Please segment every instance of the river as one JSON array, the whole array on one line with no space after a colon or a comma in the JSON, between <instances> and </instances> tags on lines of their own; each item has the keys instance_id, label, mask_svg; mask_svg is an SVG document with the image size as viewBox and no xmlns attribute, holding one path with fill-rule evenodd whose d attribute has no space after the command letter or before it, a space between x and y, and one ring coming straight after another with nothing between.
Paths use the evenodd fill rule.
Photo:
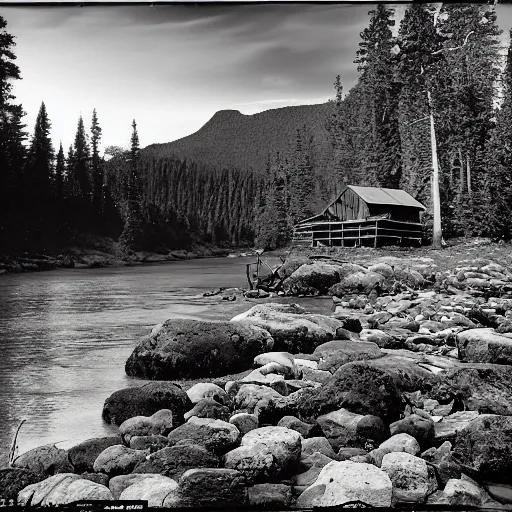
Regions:
<instances>
[{"instance_id":1,"label":"river","mask_svg":"<svg viewBox=\"0 0 512 512\"><path fill-rule=\"evenodd\" d=\"M62 449L92 437L112 434L115 430L100 419L104 400L116 390L131 386L140 386L144 381L128 378L124 372L124 364L137 342L156 324L173 317L188 317L208 319L228 319L252 306L245 299L232 302L220 301L218 297L204 298L201 293L219 287L246 287L245 264L254 261L254 257L241 258L221 258L181 261L141 266L97 269L63 269L36 273L0 275L0 468L5 464L14 432L20 420L25 419L18 439L19 453L44 444L57 443ZM312 310L325 311L329 306L324 300L297 299L293 302L307 302ZM270 260L271 265L279 261L275 258Z\"/></svg>"}]
</instances>

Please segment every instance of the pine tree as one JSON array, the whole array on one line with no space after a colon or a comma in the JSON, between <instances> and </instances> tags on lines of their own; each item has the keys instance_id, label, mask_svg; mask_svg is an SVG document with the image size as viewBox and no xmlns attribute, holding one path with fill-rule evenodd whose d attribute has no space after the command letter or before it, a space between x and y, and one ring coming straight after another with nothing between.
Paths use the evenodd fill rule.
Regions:
<instances>
[{"instance_id":1,"label":"pine tree","mask_svg":"<svg viewBox=\"0 0 512 512\"><path fill-rule=\"evenodd\" d=\"M143 245L143 221L141 211L141 198L139 168L140 152L138 135L136 122L133 119L130 153L130 164L127 185L127 194L124 221L124 227L121 236L121 241L126 248L130 250L134 250L141 249Z\"/></svg>"},{"instance_id":2,"label":"pine tree","mask_svg":"<svg viewBox=\"0 0 512 512\"><path fill-rule=\"evenodd\" d=\"M30 203L37 204L37 209L34 213L38 215L44 214L51 195L51 178L54 158L55 158L53 146L50 136L51 125L44 102L41 105L36 121L34 132L28 152L27 165L27 185L32 192L30 196Z\"/></svg>"},{"instance_id":3,"label":"pine tree","mask_svg":"<svg viewBox=\"0 0 512 512\"><path fill-rule=\"evenodd\" d=\"M54 197L59 205L62 202L64 195L65 164L65 158L62 143L61 141L57 157L55 171Z\"/></svg>"},{"instance_id":4,"label":"pine tree","mask_svg":"<svg viewBox=\"0 0 512 512\"><path fill-rule=\"evenodd\" d=\"M496 125L492 132L491 138L486 148L487 175L485 176L483 190L486 234L496 238L512 239L512 105L512 42L508 50L506 67L502 77L503 91L503 100L501 108L497 114ZM510 34L512 38L512 29Z\"/></svg>"},{"instance_id":5,"label":"pine tree","mask_svg":"<svg viewBox=\"0 0 512 512\"><path fill-rule=\"evenodd\" d=\"M99 145L100 143L102 130L98 121L96 109L94 109L92 116L91 135L92 157L91 162L92 184L92 196L93 208L96 215L100 215L102 211L103 179L103 169L102 160L99 154Z\"/></svg>"},{"instance_id":6,"label":"pine tree","mask_svg":"<svg viewBox=\"0 0 512 512\"><path fill-rule=\"evenodd\" d=\"M89 203L91 199L91 187L89 174L90 156L90 152L82 116L80 115L78 122L73 149L73 173L74 183L77 188L77 198L85 204Z\"/></svg>"},{"instance_id":7,"label":"pine tree","mask_svg":"<svg viewBox=\"0 0 512 512\"><path fill-rule=\"evenodd\" d=\"M14 37L5 30L7 25L5 19L0 15L0 247L13 246L13 238L21 230L19 225L22 214L20 205L22 204L23 184L22 170L24 165L25 153L23 142L26 137L22 120L24 113L21 105L12 102L15 98L12 93L13 81L21 79L19 67L14 63L16 56L12 50L15 45Z\"/></svg>"},{"instance_id":8,"label":"pine tree","mask_svg":"<svg viewBox=\"0 0 512 512\"><path fill-rule=\"evenodd\" d=\"M66 169L64 187L64 195L72 201L77 199L79 193L79 189L75 173L75 158L73 146L74 145L70 145L67 156L65 165Z\"/></svg>"},{"instance_id":9,"label":"pine tree","mask_svg":"<svg viewBox=\"0 0 512 512\"><path fill-rule=\"evenodd\" d=\"M355 62L359 64L358 69L361 73L360 82L363 94L363 101L367 102L368 124L368 134L362 141L364 143L363 154L365 158L361 163L368 182L372 185L398 187L401 171L400 141L398 120L397 84L395 80L395 61L393 50L396 42L392 35L391 27L394 25L393 10L389 9L383 4L379 4L376 9L369 12L371 16L369 26L361 34L362 40L359 44L359 48Z\"/></svg>"}]
</instances>

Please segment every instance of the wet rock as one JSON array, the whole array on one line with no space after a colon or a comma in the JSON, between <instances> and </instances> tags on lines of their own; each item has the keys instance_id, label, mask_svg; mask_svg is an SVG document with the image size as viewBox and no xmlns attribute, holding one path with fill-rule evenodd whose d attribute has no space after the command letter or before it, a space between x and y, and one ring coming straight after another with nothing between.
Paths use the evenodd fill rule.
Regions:
<instances>
[{"instance_id":1,"label":"wet rock","mask_svg":"<svg viewBox=\"0 0 512 512\"><path fill-rule=\"evenodd\" d=\"M109 447L122 444L121 436L109 436L109 437L89 439L73 447L68 450L68 458L72 465L76 473L90 472L94 471L93 466L95 461L99 454Z\"/></svg>"},{"instance_id":2,"label":"wet rock","mask_svg":"<svg viewBox=\"0 0 512 512\"><path fill-rule=\"evenodd\" d=\"M363 415L352 413L345 409L341 409L319 417L317 421L325 436L336 451L343 447L363 447L368 439L380 443L385 439L389 437L389 430L379 417L371 415Z\"/></svg>"},{"instance_id":3,"label":"wet rock","mask_svg":"<svg viewBox=\"0 0 512 512\"><path fill-rule=\"evenodd\" d=\"M240 432L242 436L248 432L255 429L259 427L258 419L256 415L248 413L237 413L232 416L229 420L229 424L230 423L237 427Z\"/></svg>"},{"instance_id":4,"label":"wet rock","mask_svg":"<svg viewBox=\"0 0 512 512\"><path fill-rule=\"evenodd\" d=\"M160 474L177 480L183 474L190 469L202 467L207 467L214 468L219 466L220 462L218 457L202 446L196 445L192 442L164 448L150 455L135 466L132 473L137 474Z\"/></svg>"},{"instance_id":5,"label":"wet rock","mask_svg":"<svg viewBox=\"0 0 512 512\"><path fill-rule=\"evenodd\" d=\"M179 488L181 497L183 501L187 506L200 507L215 507L219 508L228 507L240 507L245 505L247 501L247 491L243 477L238 471L223 468L224 469L193 469L186 472L179 480Z\"/></svg>"},{"instance_id":6,"label":"wet rock","mask_svg":"<svg viewBox=\"0 0 512 512\"><path fill-rule=\"evenodd\" d=\"M359 341L342 341L334 340L318 346L313 353L321 358L317 369L328 371L332 373L345 364L350 362L362 360L369 360L378 358L384 355L376 344Z\"/></svg>"},{"instance_id":7,"label":"wet rock","mask_svg":"<svg viewBox=\"0 0 512 512\"><path fill-rule=\"evenodd\" d=\"M173 420L172 411L168 409L163 409L150 416L135 416L124 421L119 427L119 431L125 443L129 444L132 437L136 436L157 435L166 435L173 429Z\"/></svg>"},{"instance_id":8,"label":"wet rock","mask_svg":"<svg viewBox=\"0 0 512 512\"><path fill-rule=\"evenodd\" d=\"M387 473L393 485L393 497L395 502L404 503L424 503L429 495L433 493L437 488L437 484L433 470L429 468L424 460L404 452L386 454L382 460L381 469Z\"/></svg>"},{"instance_id":9,"label":"wet rock","mask_svg":"<svg viewBox=\"0 0 512 512\"><path fill-rule=\"evenodd\" d=\"M139 450L134 450L123 445L115 445L107 448L97 457L94 463L93 468L95 472L101 472L111 476L130 473L136 465L145 459L147 453Z\"/></svg>"},{"instance_id":10,"label":"wet rock","mask_svg":"<svg viewBox=\"0 0 512 512\"><path fill-rule=\"evenodd\" d=\"M67 473L62 473L50 477L40 482L28 486L21 491L18 495L18 506L39 506L62 505L74 502L80 500L112 500L113 497L108 488L102 485L83 479L78 475Z\"/></svg>"},{"instance_id":11,"label":"wet rock","mask_svg":"<svg viewBox=\"0 0 512 512\"><path fill-rule=\"evenodd\" d=\"M360 464L348 461L338 462L334 461L324 467L321 471L316 482L305 490L297 501L297 506L301 508L322 507L343 505L348 502L359 501L374 507L390 507L392 499L392 482L384 471L370 464Z\"/></svg>"},{"instance_id":12,"label":"wet rock","mask_svg":"<svg viewBox=\"0 0 512 512\"><path fill-rule=\"evenodd\" d=\"M380 467L384 456L389 453L400 452L404 452L416 456L420 451L420 447L416 439L408 434L403 433L395 435L382 443L378 448L371 451L370 454L376 465Z\"/></svg>"},{"instance_id":13,"label":"wet rock","mask_svg":"<svg viewBox=\"0 0 512 512\"><path fill-rule=\"evenodd\" d=\"M498 483L512 484L512 417L486 414L474 419L458 432L454 445L454 456L467 472L480 475L481 478Z\"/></svg>"},{"instance_id":14,"label":"wet rock","mask_svg":"<svg viewBox=\"0 0 512 512\"><path fill-rule=\"evenodd\" d=\"M285 416L278 422L277 426L287 428L298 432L305 438L309 436L315 427L315 425L309 424L306 423L293 416Z\"/></svg>"},{"instance_id":15,"label":"wet rock","mask_svg":"<svg viewBox=\"0 0 512 512\"><path fill-rule=\"evenodd\" d=\"M458 334L457 337L457 344L460 360L467 362L479 362L500 364L504 364L508 365L512 364L512 339L508 337L498 334L491 328L481 328L477 329L471 329Z\"/></svg>"},{"instance_id":16,"label":"wet rock","mask_svg":"<svg viewBox=\"0 0 512 512\"><path fill-rule=\"evenodd\" d=\"M402 433L407 433L416 439L423 450L433 445L435 438L435 424L431 417L425 413L421 415L417 414L412 414L390 425L390 431L391 435L394 435Z\"/></svg>"},{"instance_id":17,"label":"wet rock","mask_svg":"<svg viewBox=\"0 0 512 512\"><path fill-rule=\"evenodd\" d=\"M35 448L23 454L16 458L13 464L13 468L21 468L26 469L38 475L45 476L54 475L60 473L71 473L75 470L69 461L67 452L52 445L49 445Z\"/></svg>"},{"instance_id":18,"label":"wet rock","mask_svg":"<svg viewBox=\"0 0 512 512\"><path fill-rule=\"evenodd\" d=\"M105 402L102 415L104 420L108 423L120 425L127 419L137 416L150 416L162 409L168 409L172 411L173 417L177 425L184 423L183 414L192 407L192 405L187 395L177 384L170 382L153 382L137 388L127 388L114 392Z\"/></svg>"},{"instance_id":19,"label":"wet rock","mask_svg":"<svg viewBox=\"0 0 512 512\"><path fill-rule=\"evenodd\" d=\"M171 494L176 494L178 491L178 483L173 479L160 475L151 475L151 477L139 480L124 489L119 498L120 501L129 500L140 500L147 501L148 507L162 507L165 500Z\"/></svg>"},{"instance_id":20,"label":"wet rock","mask_svg":"<svg viewBox=\"0 0 512 512\"><path fill-rule=\"evenodd\" d=\"M258 327L234 322L213 322L184 319L172 319L165 322L159 332L155 335L144 338L136 347L126 363L125 368L127 375L134 377L158 380L182 378L195 378L207 376L218 376L241 372L251 367L254 357L272 348L273 340L267 331Z\"/></svg>"},{"instance_id":21,"label":"wet rock","mask_svg":"<svg viewBox=\"0 0 512 512\"><path fill-rule=\"evenodd\" d=\"M168 437L170 446L176 445L181 440L188 439L204 447L208 450L218 455L222 455L235 448L239 441L240 432L233 424L218 420L207 418L203 418L191 417L188 422L172 431Z\"/></svg>"},{"instance_id":22,"label":"wet rock","mask_svg":"<svg viewBox=\"0 0 512 512\"><path fill-rule=\"evenodd\" d=\"M206 398L201 400L195 404L193 408L184 415L185 420L188 420L192 417L217 419L225 421L229 421L230 415L230 409L214 400Z\"/></svg>"},{"instance_id":23,"label":"wet rock","mask_svg":"<svg viewBox=\"0 0 512 512\"><path fill-rule=\"evenodd\" d=\"M274 462L274 457L265 444L255 444L250 446L241 446L227 453L224 457L224 467L230 469L239 471L243 476L247 485L251 485L257 482L263 482L268 480L274 478L279 469Z\"/></svg>"},{"instance_id":24,"label":"wet rock","mask_svg":"<svg viewBox=\"0 0 512 512\"><path fill-rule=\"evenodd\" d=\"M295 431L287 428L270 426L268 427L262 427L251 431L242 438L241 446L265 445L274 457L275 471L274 475L277 477L285 477L294 473L297 467L301 454L301 435Z\"/></svg>"},{"instance_id":25,"label":"wet rock","mask_svg":"<svg viewBox=\"0 0 512 512\"><path fill-rule=\"evenodd\" d=\"M292 497L291 487L283 484L274 484L267 483L263 484L258 484L248 488L248 502L250 506L264 508L276 508L281 509L289 507L291 505Z\"/></svg>"},{"instance_id":26,"label":"wet rock","mask_svg":"<svg viewBox=\"0 0 512 512\"><path fill-rule=\"evenodd\" d=\"M223 405L229 406L231 402L226 392L219 386L213 383L198 383L190 387L186 392L192 404L195 404L204 399L210 399L214 400Z\"/></svg>"},{"instance_id":27,"label":"wet rock","mask_svg":"<svg viewBox=\"0 0 512 512\"><path fill-rule=\"evenodd\" d=\"M0 497L7 499L16 499L20 491L26 487L40 481L42 477L39 475L28 470L20 468L2 468L0 471Z\"/></svg>"}]
</instances>

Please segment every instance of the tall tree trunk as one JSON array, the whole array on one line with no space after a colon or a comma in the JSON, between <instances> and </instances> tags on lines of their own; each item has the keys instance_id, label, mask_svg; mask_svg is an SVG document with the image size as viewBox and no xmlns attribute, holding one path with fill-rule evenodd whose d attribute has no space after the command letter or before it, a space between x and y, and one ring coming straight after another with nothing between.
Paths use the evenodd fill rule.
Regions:
<instances>
[{"instance_id":1,"label":"tall tree trunk","mask_svg":"<svg viewBox=\"0 0 512 512\"><path fill-rule=\"evenodd\" d=\"M432 152L432 164L433 170L431 187L433 210L433 232L432 249L441 249L442 245L441 211L439 181L439 170L437 152L437 148L434 119L432 105L431 94L429 90L427 90L428 101L430 113L431 150Z\"/></svg>"},{"instance_id":2,"label":"tall tree trunk","mask_svg":"<svg viewBox=\"0 0 512 512\"><path fill-rule=\"evenodd\" d=\"M459 148L458 152L459 154L459 161L460 165L459 170L459 194L461 197L464 192L465 179L464 174L464 163L462 152L463 151Z\"/></svg>"},{"instance_id":3,"label":"tall tree trunk","mask_svg":"<svg viewBox=\"0 0 512 512\"><path fill-rule=\"evenodd\" d=\"M471 173L470 158L468 153L466 161L466 175L467 189L470 196L472 195L472 190Z\"/></svg>"}]
</instances>

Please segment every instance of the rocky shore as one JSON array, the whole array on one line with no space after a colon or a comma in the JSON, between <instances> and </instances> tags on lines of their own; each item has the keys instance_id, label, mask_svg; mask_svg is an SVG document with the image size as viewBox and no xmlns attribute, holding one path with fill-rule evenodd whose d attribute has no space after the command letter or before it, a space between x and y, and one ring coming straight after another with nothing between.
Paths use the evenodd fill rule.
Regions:
<instances>
[{"instance_id":1,"label":"rocky shore","mask_svg":"<svg viewBox=\"0 0 512 512\"><path fill-rule=\"evenodd\" d=\"M441 268L430 258L381 257L363 264L333 259L292 256L280 270L283 296L332 295L332 312L311 313L297 304L254 299L255 306L227 321L167 320L136 345L125 366L128 376L155 380L141 387L118 390L104 402L103 420L118 427L118 435L84 441L66 451L52 446L39 447L17 457L9 468L0 469L0 495L24 505L47 505L94 499L141 499L156 507L323 507L358 501L375 506L418 504L504 508L512 507L512 267L503 262L473 258L450 268Z\"/></svg>"}]
</instances>

